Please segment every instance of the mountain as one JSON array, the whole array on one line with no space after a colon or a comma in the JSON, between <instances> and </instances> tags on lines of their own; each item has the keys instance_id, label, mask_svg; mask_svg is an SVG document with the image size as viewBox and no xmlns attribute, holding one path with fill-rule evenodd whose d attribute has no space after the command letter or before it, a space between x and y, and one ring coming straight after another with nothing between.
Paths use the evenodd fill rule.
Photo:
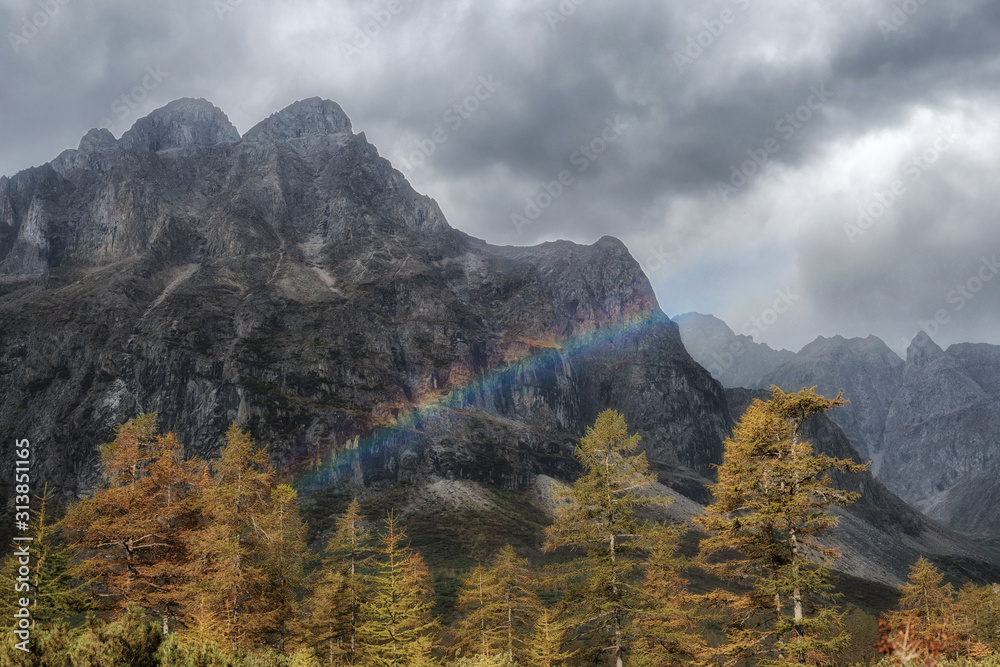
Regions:
<instances>
[{"instance_id":1,"label":"mountain","mask_svg":"<svg viewBox=\"0 0 1000 667\"><path fill-rule=\"evenodd\" d=\"M774 350L764 343L755 343L750 336L736 334L721 320L713 316L690 312L673 318L679 327L684 344L692 356L726 387L765 388L770 385L763 384L763 378L775 368L795 357L793 352L786 350Z\"/></svg>"},{"instance_id":2,"label":"mountain","mask_svg":"<svg viewBox=\"0 0 1000 667\"><path fill-rule=\"evenodd\" d=\"M727 387L767 388L774 384L789 392L816 385L818 393L832 397L842 390L851 403L835 411L830 416L843 430L859 453L866 459L872 459L877 471L883 447L883 433L890 404L902 382L903 361L876 337L846 339L840 336L826 338L821 336L795 353L784 350L778 352L745 336L738 336L723 322L711 316L690 313L676 318L685 345L695 359L709 370Z\"/></svg>"},{"instance_id":3,"label":"mountain","mask_svg":"<svg viewBox=\"0 0 1000 667\"><path fill-rule=\"evenodd\" d=\"M881 479L905 499L931 516L962 532L995 542L1000 520L1000 464L1000 397L997 390L997 379L1000 375L1000 347L983 344L954 345L944 351L922 332L908 347L904 383L891 405L886 424L886 451Z\"/></svg>"},{"instance_id":4,"label":"mountain","mask_svg":"<svg viewBox=\"0 0 1000 667\"><path fill-rule=\"evenodd\" d=\"M250 427L284 469L304 470L319 457L335 456L357 436L368 437L362 482L457 475L512 488L524 487L539 472L563 476L572 462L573 441L604 406L615 405L642 434L649 455L666 466L707 473L730 426L721 387L685 352L675 325L660 312L647 278L621 242L608 236L588 247L561 241L532 248L493 247L449 227L435 201L416 193L351 123L338 105L318 98L297 102L239 136L223 112L204 100L180 99L140 120L117 141L105 131L93 131L51 163L0 181L2 355L0 369L8 389L0 403L0 420L8 430L37 441L43 474L69 493L84 492L95 480L96 445L111 438L114 425L142 411L157 411L163 427L181 432L192 452L211 455L231 421Z\"/></svg>"},{"instance_id":5,"label":"mountain","mask_svg":"<svg viewBox=\"0 0 1000 667\"><path fill-rule=\"evenodd\" d=\"M0 180L0 427L4 433L32 440L35 486L49 482L65 500L88 493L99 480L98 445L111 439L116 425L142 412L157 411L162 427L177 432L189 453L212 456L231 422L249 429L268 449L273 465L297 481L315 515L330 516L323 490L347 485L353 493L400 499L433 531L451 525L440 507L500 507L515 497L540 510L552 499L545 480L572 478L579 469L571 454L585 428L605 408L621 410L678 509L696 512L734 421L733 398L687 353L678 326L662 313L646 276L621 242L606 236L589 246L560 241L529 247L496 247L451 228L435 201L416 192L332 101L314 98L294 103L240 135L222 111L205 100L179 99L141 119L120 138L96 129L51 162ZM872 498L840 541L862 536L854 566L859 573L897 582L917 551L952 558L985 559L978 549L906 508L870 478L863 480ZM9 505L14 500L9 480L0 479L0 492ZM0 458L10 467L11 447Z\"/></svg>"},{"instance_id":6,"label":"mountain","mask_svg":"<svg viewBox=\"0 0 1000 667\"><path fill-rule=\"evenodd\" d=\"M677 317L684 343L698 361L712 370L711 362L740 345L748 351L741 356L733 354L723 376L726 383L745 378L749 389L776 385L787 391L815 385L821 394L833 395L842 390L851 403L829 414L863 458L872 459L874 475L899 497L949 527L994 547L1000 542L995 537L1000 526L1000 499L1000 362L1000 347L986 344L958 344L943 350L921 331L910 344L905 363L878 338L820 337L781 363L756 343L743 341L718 319L707 329L705 315Z\"/></svg>"}]
</instances>

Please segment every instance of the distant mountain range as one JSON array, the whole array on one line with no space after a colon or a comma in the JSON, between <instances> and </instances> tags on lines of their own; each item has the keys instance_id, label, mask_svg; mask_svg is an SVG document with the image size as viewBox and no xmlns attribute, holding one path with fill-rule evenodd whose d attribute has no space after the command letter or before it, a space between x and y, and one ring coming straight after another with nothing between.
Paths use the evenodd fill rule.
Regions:
<instances>
[{"instance_id":1,"label":"distant mountain range","mask_svg":"<svg viewBox=\"0 0 1000 667\"><path fill-rule=\"evenodd\" d=\"M675 317L687 350L727 387L761 388L776 385L789 392L808 385L829 396L842 391L852 403L830 414L861 455L872 460L875 477L909 503L945 525L992 545L1000 539L1000 346L985 344L956 344L943 351L923 331L914 338L903 361L878 338L820 337L797 352L778 351L733 332L724 322L712 316L690 313Z\"/></svg>"},{"instance_id":2,"label":"distant mountain range","mask_svg":"<svg viewBox=\"0 0 1000 667\"><path fill-rule=\"evenodd\" d=\"M222 111L205 100L179 99L141 119L118 140L106 130L94 130L51 162L0 180L0 431L33 442L35 484L50 483L64 500L88 493L99 480L98 445L113 438L114 426L142 412L157 411L163 428L176 431L188 452L211 456L234 421L268 446L271 460L322 517L327 489L386 498L431 526L454 521L452 499L475 498L483 508L513 495L530 505L550 478L569 480L579 471L572 449L602 409L618 409L635 432L680 517L698 511L733 424L754 394L723 387L705 368L731 386L763 387L776 377L788 386L819 385L827 394L841 388L855 401L849 410L814 425L817 446L840 456L855 456L849 437L864 454L883 461L878 478L941 515L965 501L957 491L926 493L926 486L961 479L960 464L935 465L934 476L895 462L900 439L925 437L929 457L947 434L962 434L962 452L991 426L984 409L997 395L997 382L966 367L987 362L988 352L970 348L962 357L920 346L906 366L876 342L818 341L813 352L779 353L726 334L716 323L710 341L665 317L640 266L620 241L607 236L588 246L562 241L531 247L496 247L451 228L435 201L416 192L333 102L314 98L292 104L240 135ZM898 584L919 552L991 573L993 554L911 509L868 473L843 482L864 491L833 538L848 554L841 567L866 578ZM955 396L957 414L920 413L942 389ZM0 496L12 506L11 476L0 477ZM12 448L4 448L0 460L11 470ZM988 466L983 457L962 464Z\"/></svg>"}]
</instances>

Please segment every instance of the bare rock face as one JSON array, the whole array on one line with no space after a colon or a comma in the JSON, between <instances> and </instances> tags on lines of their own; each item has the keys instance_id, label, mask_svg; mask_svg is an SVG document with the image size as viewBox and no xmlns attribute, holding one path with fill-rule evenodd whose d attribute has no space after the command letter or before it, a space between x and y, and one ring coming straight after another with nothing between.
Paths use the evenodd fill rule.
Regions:
<instances>
[{"instance_id":1,"label":"bare rock face","mask_svg":"<svg viewBox=\"0 0 1000 667\"><path fill-rule=\"evenodd\" d=\"M1000 373L1000 348L988 345L958 345L943 351L924 334L919 334L908 349L904 384L894 399L886 422L886 451L881 479L903 498L945 524L972 535L992 537L1000 523L1000 512L993 500L1000 498L1000 405L997 392L997 377Z\"/></svg>"},{"instance_id":2,"label":"bare rock face","mask_svg":"<svg viewBox=\"0 0 1000 667\"><path fill-rule=\"evenodd\" d=\"M371 491L403 485L441 490L440 480L462 480L509 489L528 489L540 474L565 480L579 473L572 449L603 409L618 409L636 432L661 482L694 501L707 501L706 485L734 423L723 388L684 348L677 325L662 313L646 276L621 242L607 236L588 246L562 241L531 247L495 247L451 228L435 201L414 191L331 101L312 99L292 104L239 137L223 112L204 100L178 100L140 120L119 140L98 129L50 163L0 181L0 431L33 442L36 484L50 483L65 500L87 492L97 482L98 445L113 438L115 426L143 412L157 412L162 427L176 432L189 453L213 456L232 422L250 430L268 449L273 463L306 491L334 484L363 486ZM859 534L885 537L886 509L875 506ZM0 478L0 497L11 503L10 479ZM1 463L10 467L10 448L0 451Z\"/></svg>"},{"instance_id":3,"label":"bare rock face","mask_svg":"<svg viewBox=\"0 0 1000 667\"><path fill-rule=\"evenodd\" d=\"M269 445L275 463L321 484L337 482L347 444L360 442L348 482L402 484L436 477L469 479L517 489L533 484L535 474L572 475L574 443L602 409L620 408L664 474L698 494L730 424L721 387L685 352L675 325L661 313L647 278L622 243L608 236L587 247L562 241L531 248L495 247L450 228L435 201L415 192L331 101L312 99L292 104L238 138L224 114L205 100L178 100L140 120L119 140L97 129L51 164L0 181L0 315L3 319L0 370L9 389L0 400L0 424L39 443L41 476L72 496L93 484L98 444L112 438L114 426L144 411L156 411L164 428L175 430L193 453L212 455L229 423L240 423Z\"/></svg>"},{"instance_id":4,"label":"bare rock face","mask_svg":"<svg viewBox=\"0 0 1000 667\"><path fill-rule=\"evenodd\" d=\"M833 396L842 391L851 402L830 416L843 430L862 457L873 460L876 473L880 464L886 418L892 401L902 382L904 362L874 335L865 338L819 337L796 353L785 350L776 351L745 336L737 336L718 318L692 313L677 317L684 343L693 356L727 387L767 388L774 384L788 392L815 385L821 395Z\"/></svg>"},{"instance_id":5,"label":"bare rock face","mask_svg":"<svg viewBox=\"0 0 1000 667\"><path fill-rule=\"evenodd\" d=\"M136 122L131 129L124 133L120 141L121 148L126 151L160 151L240 142L240 135L223 111L204 99L183 98L174 101Z\"/></svg>"}]
</instances>

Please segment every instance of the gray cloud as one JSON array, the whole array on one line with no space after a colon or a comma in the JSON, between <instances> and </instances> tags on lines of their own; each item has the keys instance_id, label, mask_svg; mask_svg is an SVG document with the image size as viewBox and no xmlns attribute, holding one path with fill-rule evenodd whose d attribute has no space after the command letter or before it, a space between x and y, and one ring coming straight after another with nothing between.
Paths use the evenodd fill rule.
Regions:
<instances>
[{"instance_id":1,"label":"gray cloud","mask_svg":"<svg viewBox=\"0 0 1000 667\"><path fill-rule=\"evenodd\" d=\"M117 136L144 114L178 96L204 96L225 110L241 131L296 99L317 95L339 101L355 125L424 192L438 199L453 225L492 242L526 244L561 237L589 243L607 232L621 237L645 266L666 312L712 311L738 329L768 308L780 290L793 289L796 304L757 336L773 345L798 347L819 334L880 335L893 347L944 308L949 320L935 334L941 343L972 339L1000 343L1000 281L988 282L958 310L948 296L974 276L983 255L1000 252L993 178L999 157L1000 8L991 2L910 3L917 11L893 16L893 3L871 0L787 3L776 0L654 1L532 0L485 3L374 0L370 3L234 0L151 3L12 0L0 3L1 72L0 174L45 162L107 118ZM956 127L961 136L852 244L844 228L898 177L945 124ZM45 5L58 7L27 41L11 40ZM527 226L511 220L547 198L552 202ZM565 170L573 177L554 198L547 188ZM609 120L622 129L613 142L598 142ZM745 185L734 186L732 168L755 172ZM581 145L604 149L581 162ZM484 96L480 78L500 84ZM424 164L405 165L416 151ZM720 181L735 189L720 197ZM831 91L818 102L814 90Z\"/></svg>"}]
</instances>

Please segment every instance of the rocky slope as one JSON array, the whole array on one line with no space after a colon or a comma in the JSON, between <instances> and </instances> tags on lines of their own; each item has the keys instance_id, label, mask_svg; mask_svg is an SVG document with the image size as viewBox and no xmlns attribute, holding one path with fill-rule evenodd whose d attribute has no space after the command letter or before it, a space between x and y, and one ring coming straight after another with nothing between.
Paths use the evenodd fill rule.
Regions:
<instances>
[{"instance_id":1,"label":"rocky slope","mask_svg":"<svg viewBox=\"0 0 1000 667\"><path fill-rule=\"evenodd\" d=\"M852 403L830 415L863 458L872 458L874 475L901 498L946 525L992 546L999 542L995 537L1000 526L1000 511L995 500L1000 501L1000 379L1000 347L986 344L957 344L944 351L922 332L912 341L904 363L879 338L820 337L786 360L769 368L759 360L775 361L725 328L714 324L711 335L705 337L703 321L686 316L678 319L685 344L698 361L706 365L739 344L751 351L741 357L734 354L724 377L730 382L737 378L747 379L751 388L777 385L786 391L816 385L821 393L831 396L842 390ZM745 358L748 371L738 368Z\"/></svg>"},{"instance_id":2,"label":"rocky slope","mask_svg":"<svg viewBox=\"0 0 1000 667\"><path fill-rule=\"evenodd\" d=\"M908 349L904 383L892 404L886 423L886 453L881 478L904 498L931 516L960 531L995 542L1000 520L1000 509L995 501L1000 499L1000 398L997 393L997 379L1000 375L1000 347L988 345L955 345L944 351L922 333L916 337Z\"/></svg>"},{"instance_id":3,"label":"rocky slope","mask_svg":"<svg viewBox=\"0 0 1000 667\"><path fill-rule=\"evenodd\" d=\"M333 102L313 98L290 105L240 136L223 112L204 100L180 99L136 122L120 139L96 129L50 163L0 180L0 430L10 437L29 438L35 447L34 483L51 482L65 499L87 492L97 482L97 446L111 438L115 425L141 412L156 411L163 427L176 431L190 452L211 456L231 422L251 429L283 473L299 478L307 491L342 481L373 492L424 489L413 497L440 498L473 485L528 491L542 475L566 480L576 473L572 449L586 426L606 407L623 411L665 486L695 502L708 500L704 487L733 423L732 406L721 385L686 352L677 326L661 313L647 279L621 242L608 236L587 247L563 241L528 248L492 246L451 228L434 201L415 192ZM891 551L899 541L883 527L904 521L890 499L870 505L858 535ZM974 549L956 537L920 528L910 537L929 553L974 556ZM898 551L891 561L892 577L903 573L909 552ZM10 503L9 479L0 479L0 494ZM0 454L8 467L12 451Z\"/></svg>"},{"instance_id":4,"label":"rocky slope","mask_svg":"<svg viewBox=\"0 0 1000 667\"><path fill-rule=\"evenodd\" d=\"M508 487L523 487L539 472L566 474L574 439L608 405L619 407L642 434L650 456L669 468L707 472L729 423L721 387L685 353L675 325L660 312L648 281L621 242L607 236L589 247L561 241L533 248L493 247L449 227L435 202L415 192L332 102L313 99L293 104L239 136L223 112L204 100L179 100L140 120L117 141L107 131L93 131L50 164L0 180L0 251L3 397L0 412L4 430L38 442L41 475L73 494L92 484L96 446L111 437L114 425L142 411L158 411L162 425L182 433L193 452L211 454L231 421L251 428L284 469L302 470L341 451L355 436L365 436L363 480L407 481L429 474L459 475Z\"/></svg>"},{"instance_id":5,"label":"rocky slope","mask_svg":"<svg viewBox=\"0 0 1000 667\"><path fill-rule=\"evenodd\" d=\"M843 430L859 453L867 459L873 459L874 469L878 468L883 447L883 432L889 407L902 382L903 361L876 337L846 339L840 336L826 338L821 336L795 353L784 350L778 352L745 336L738 336L723 322L711 316L690 313L676 318L685 345L695 359L707 368L727 387L767 388L774 384L789 392L814 385L821 394L833 396L841 390L852 403L830 416ZM720 360L727 363L719 371Z\"/></svg>"}]
</instances>

